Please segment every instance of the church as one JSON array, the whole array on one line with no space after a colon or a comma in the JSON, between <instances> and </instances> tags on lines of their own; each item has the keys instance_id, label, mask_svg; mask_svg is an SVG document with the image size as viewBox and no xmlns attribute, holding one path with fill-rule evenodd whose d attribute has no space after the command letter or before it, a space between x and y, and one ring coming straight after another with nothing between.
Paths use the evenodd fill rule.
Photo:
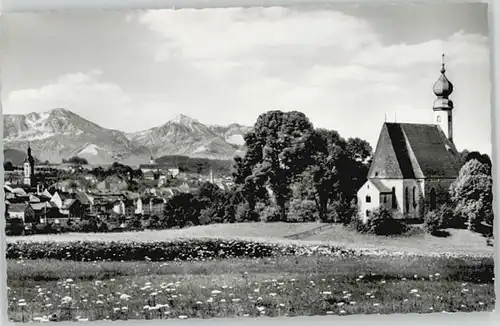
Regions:
<instances>
[{"instance_id":1,"label":"church","mask_svg":"<svg viewBox=\"0 0 500 326\"><path fill-rule=\"evenodd\" d=\"M450 185L457 177L460 169L459 160L459 154L453 142L453 113L454 106L449 97L453 91L453 85L445 75L446 70L443 60L440 78L434 84L433 91L436 96L433 107L433 124L391 123L385 122L380 133L370 168L367 177L367 182L358 190L357 199L360 217L365 221L369 219L371 211L380 207L384 207L399 213L405 218L412 219L422 219L427 211L437 209L439 192L448 190Z\"/></svg>"},{"instance_id":2,"label":"church","mask_svg":"<svg viewBox=\"0 0 500 326\"><path fill-rule=\"evenodd\" d=\"M32 157L31 148L29 144L28 143L27 155L24 161L23 168L24 173L23 178L23 184L32 188L36 187L37 183L35 177L35 161L33 155Z\"/></svg>"}]
</instances>

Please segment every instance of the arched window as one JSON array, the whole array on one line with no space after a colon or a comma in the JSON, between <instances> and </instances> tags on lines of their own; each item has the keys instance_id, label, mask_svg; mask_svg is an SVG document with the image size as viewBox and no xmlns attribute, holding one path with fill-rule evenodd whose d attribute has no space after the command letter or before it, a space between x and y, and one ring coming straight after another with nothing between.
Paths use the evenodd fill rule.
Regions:
<instances>
[{"instance_id":1,"label":"arched window","mask_svg":"<svg viewBox=\"0 0 500 326\"><path fill-rule=\"evenodd\" d=\"M395 191L395 187L392 187L392 207L393 209L397 209L396 195Z\"/></svg>"},{"instance_id":2,"label":"arched window","mask_svg":"<svg viewBox=\"0 0 500 326\"><path fill-rule=\"evenodd\" d=\"M371 198L368 194L365 199L366 199L366 203L370 203L371 202Z\"/></svg>"},{"instance_id":3,"label":"arched window","mask_svg":"<svg viewBox=\"0 0 500 326\"><path fill-rule=\"evenodd\" d=\"M417 207L416 192L416 188L414 185L413 190L412 197L413 207L415 208Z\"/></svg>"},{"instance_id":4,"label":"arched window","mask_svg":"<svg viewBox=\"0 0 500 326\"><path fill-rule=\"evenodd\" d=\"M432 210L436 209L436 193L433 187L430 192L430 210Z\"/></svg>"},{"instance_id":5,"label":"arched window","mask_svg":"<svg viewBox=\"0 0 500 326\"><path fill-rule=\"evenodd\" d=\"M410 212L409 211L410 203L409 192L408 187L406 187L405 192L405 205L406 213Z\"/></svg>"}]
</instances>

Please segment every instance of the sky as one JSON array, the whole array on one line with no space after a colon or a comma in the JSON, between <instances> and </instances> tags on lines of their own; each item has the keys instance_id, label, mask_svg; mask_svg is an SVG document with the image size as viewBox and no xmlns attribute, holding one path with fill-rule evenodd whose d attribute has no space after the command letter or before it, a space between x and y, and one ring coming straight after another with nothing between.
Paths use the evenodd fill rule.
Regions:
<instances>
[{"instance_id":1,"label":"sky","mask_svg":"<svg viewBox=\"0 0 500 326\"><path fill-rule=\"evenodd\" d=\"M433 85L440 75L441 54L445 52L446 74L456 89L450 98L454 101L454 140L457 148L491 153L491 124L489 42L486 4L408 4L401 5L340 5L296 7L188 9L136 11L98 11L13 14L3 17L2 99L4 114L20 114L66 108L106 128L134 132L161 125L181 112L206 124L224 125L234 123L253 125L259 115L269 110L303 111L316 127L336 130L344 137L359 137L370 142L374 149L384 121L393 122L433 123Z\"/></svg>"}]
</instances>

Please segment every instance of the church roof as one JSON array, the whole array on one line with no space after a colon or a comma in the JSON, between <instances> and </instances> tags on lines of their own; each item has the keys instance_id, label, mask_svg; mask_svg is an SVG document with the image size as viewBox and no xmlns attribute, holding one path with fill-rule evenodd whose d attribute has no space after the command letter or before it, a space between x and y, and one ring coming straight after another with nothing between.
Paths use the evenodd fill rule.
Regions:
<instances>
[{"instance_id":1,"label":"church roof","mask_svg":"<svg viewBox=\"0 0 500 326\"><path fill-rule=\"evenodd\" d=\"M384 185L383 185L381 181L376 179L371 179L370 182L377 188L379 192L384 193L391 192L391 189L390 189Z\"/></svg>"},{"instance_id":2,"label":"church roof","mask_svg":"<svg viewBox=\"0 0 500 326\"><path fill-rule=\"evenodd\" d=\"M377 145L370 169L368 174L368 178L383 178L404 179L427 178L457 178L459 169L458 153L453 143L448 140L439 126L430 124L390 123L384 123Z\"/></svg>"}]
</instances>

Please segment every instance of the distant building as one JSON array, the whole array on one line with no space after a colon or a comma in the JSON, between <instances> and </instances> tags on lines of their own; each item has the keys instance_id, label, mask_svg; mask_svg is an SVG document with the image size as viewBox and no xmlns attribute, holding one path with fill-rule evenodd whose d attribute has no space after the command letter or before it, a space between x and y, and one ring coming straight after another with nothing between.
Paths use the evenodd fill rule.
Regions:
<instances>
[{"instance_id":1,"label":"distant building","mask_svg":"<svg viewBox=\"0 0 500 326\"><path fill-rule=\"evenodd\" d=\"M402 213L405 217L421 219L427 211L437 209L437 193L441 188L446 190L459 174L459 155L453 142L453 122L452 118L453 102L448 98L453 90L453 86L446 76L443 62L440 77L434 85L434 92L437 97L433 107L434 117L434 124L388 123L383 124L366 183L359 189L357 196L360 213L364 220L369 219L370 211L381 206Z\"/></svg>"},{"instance_id":2,"label":"distant building","mask_svg":"<svg viewBox=\"0 0 500 326\"><path fill-rule=\"evenodd\" d=\"M109 176L104 180L100 182L96 185L96 188L101 191L107 190L110 191L122 191L127 189L128 187L128 183L122 179L117 176Z\"/></svg>"},{"instance_id":3,"label":"distant building","mask_svg":"<svg viewBox=\"0 0 500 326\"><path fill-rule=\"evenodd\" d=\"M30 223L37 222L34 220L35 214L32 208L28 204L24 203L17 203L15 204L11 204L7 205L7 212L10 219L20 219L25 223Z\"/></svg>"},{"instance_id":4,"label":"distant building","mask_svg":"<svg viewBox=\"0 0 500 326\"><path fill-rule=\"evenodd\" d=\"M28 143L27 155L26 157L23 165L24 169L24 184L33 187L36 185L35 174L35 162L31 152L31 148L29 144Z\"/></svg>"},{"instance_id":5,"label":"distant building","mask_svg":"<svg viewBox=\"0 0 500 326\"><path fill-rule=\"evenodd\" d=\"M148 175L155 174L167 174L174 178L177 177L180 172L178 167L174 166L171 164L156 163L152 156L149 162L149 164L143 164L139 165L139 169L142 171L143 175L148 174Z\"/></svg>"}]
</instances>

